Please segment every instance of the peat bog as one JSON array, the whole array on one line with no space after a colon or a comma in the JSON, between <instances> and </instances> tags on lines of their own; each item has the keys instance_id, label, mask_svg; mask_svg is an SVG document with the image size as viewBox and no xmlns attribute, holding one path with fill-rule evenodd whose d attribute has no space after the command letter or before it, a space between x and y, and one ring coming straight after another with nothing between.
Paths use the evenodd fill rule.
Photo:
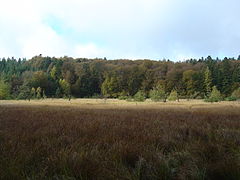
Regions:
<instances>
[{"instance_id":1,"label":"peat bog","mask_svg":"<svg viewBox=\"0 0 240 180\"><path fill-rule=\"evenodd\" d=\"M0 179L107 179L205 179L240 179L240 109L231 106L206 109L197 108L193 110L186 108L136 108L94 108L94 106L90 108L55 106L47 106L1 105L0 110Z\"/></svg>"}]
</instances>

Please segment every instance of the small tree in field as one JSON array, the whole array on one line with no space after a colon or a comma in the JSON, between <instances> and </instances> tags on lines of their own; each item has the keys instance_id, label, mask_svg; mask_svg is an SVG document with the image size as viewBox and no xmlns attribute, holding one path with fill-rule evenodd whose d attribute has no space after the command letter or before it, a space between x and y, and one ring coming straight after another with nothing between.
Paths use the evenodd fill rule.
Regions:
<instances>
[{"instance_id":1,"label":"small tree in field","mask_svg":"<svg viewBox=\"0 0 240 180\"><path fill-rule=\"evenodd\" d=\"M152 101L158 102L159 101L164 101L165 103L166 99L166 94L163 88L159 87L160 88L155 88L152 90L151 90L149 95Z\"/></svg>"},{"instance_id":2,"label":"small tree in field","mask_svg":"<svg viewBox=\"0 0 240 180\"><path fill-rule=\"evenodd\" d=\"M40 87L38 87L36 91L37 97L37 99L40 99L41 97L41 93L42 91Z\"/></svg>"},{"instance_id":3,"label":"small tree in field","mask_svg":"<svg viewBox=\"0 0 240 180\"><path fill-rule=\"evenodd\" d=\"M145 98L145 93L142 91L138 91L134 96L134 101L143 102L145 101L146 97Z\"/></svg>"},{"instance_id":4,"label":"small tree in field","mask_svg":"<svg viewBox=\"0 0 240 180\"><path fill-rule=\"evenodd\" d=\"M174 101L178 100L178 94L176 90L172 90L169 96L168 97L169 102L170 101Z\"/></svg>"},{"instance_id":5,"label":"small tree in field","mask_svg":"<svg viewBox=\"0 0 240 180\"><path fill-rule=\"evenodd\" d=\"M36 92L35 88L32 88L30 93L32 94L30 95L32 99L35 99L36 97Z\"/></svg>"},{"instance_id":6,"label":"small tree in field","mask_svg":"<svg viewBox=\"0 0 240 180\"><path fill-rule=\"evenodd\" d=\"M212 90L208 99L205 100L208 102L218 102L222 100L222 97L220 92L216 87L215 85L212 89Z\"/></svg>"}]
</instances>

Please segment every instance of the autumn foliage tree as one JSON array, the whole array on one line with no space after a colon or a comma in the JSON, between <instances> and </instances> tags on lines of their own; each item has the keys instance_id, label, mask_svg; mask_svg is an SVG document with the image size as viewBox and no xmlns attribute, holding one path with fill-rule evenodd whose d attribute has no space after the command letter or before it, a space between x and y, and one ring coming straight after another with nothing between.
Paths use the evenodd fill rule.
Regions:
<instances>
[{"instance_id":1,"label":"autumn foliage tree","mask_svg":"<svg viewBox=\"0 0 240 180\"><path fill-rule=\"evenodd\" d=\"M63 95L63 96L67 97L70 96L70 92L71 94L70 89L70 84L64 79L60 79L59 82Z\"/></svg>"}]
</instances>

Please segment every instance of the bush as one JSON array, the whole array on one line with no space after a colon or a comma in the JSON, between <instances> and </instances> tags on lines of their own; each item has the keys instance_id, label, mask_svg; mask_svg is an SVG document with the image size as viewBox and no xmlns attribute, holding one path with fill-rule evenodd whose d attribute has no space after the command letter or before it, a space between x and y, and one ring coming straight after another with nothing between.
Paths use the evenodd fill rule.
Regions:
<instances>
[{"instance_id":1,"label":"bush","mask_svg":"<svg viewBox=\"0 0 240 180\"><path fill-rule=\"evenodd\" d=\"M235 90L234 90L231 96L232 97L237 98L235 99L240 99L240 88L239 88Z\"/></svg>"},{"instance_id":2,"label":"bush","mask_svg":"<svg viewBox=\"0 0 240 180\"><path fill-rule=\"evenodd\" d=\"M88 98L95 99L101 99L102 97L102 95L100 94L94 93L93 95Z\"/></svg>"},{"instance_id":3,"label":"bush","mask_svg":"<svg viewBox=\"0 0 240 180\"><path fill-rule=\"evenodd\" d=\"M170 101L174 101L178 100L178 94L176 90L172 90L169 96L168 97L169 102Z\"/></svg>"},{"instance_id":4,"label":"bush","mask_svg":"<svg viewBox=\"0 0 240 180\"><path fill-rule=\"evenodd\" d=\"M134 96L134 101L143 102L145 101L146 97L145 98L145 93L142 91L138 91Z\"/></svg>"},{"instance_id":5,"label":"bush","mask_svg":"<svg viewBox=\"0 0 240 180\"><path fill-rule=\"evenodd\" d=\"M229 101L236 101L238 99L236 97L232 96L228 97L224 100Z\"/></svg>"},{"instance_id":6,"label":"bush","mask_svg":"<svg viewBox=\"0 0 240 180\"><path fill-rule=\"evenodd\" d=\"M128 96L126 100L128 102L133 102L134 101L133 98L134 97Z\"/></svg>"},{"instance_id":7,"label":"bush","mask_svg":"<svg viewBox=\"0 0 240 180\"><path fill-rule=\"evenodd\" d=\"M206 102L218 102L222 100L222 97L220 92L216 87L215 85L212 89L212 91L209 97L210 98L205 99Z\"/></svg>"},{"instance_id":8,"label":"bush","mask_svg":"<svg viewBox=\"0 0 240 180\"><path fill-rule=\"evenodd\" d=\"M162 89L158 89L154 88L156 89L151 90L149 95L152 101L158 102L159 101L165 101L166 99L166 95L164 90Z\"/></svg>"},{"instance_id":9,"label":"bush","mask_svg":"<svg viewBox=\"0 0 240 180\"><path fill-rule=\"evenodd\" d=\"M130 97L126 96L119 96L118 99L121 100L126 100Z\"/></svg>"}]
</instances>

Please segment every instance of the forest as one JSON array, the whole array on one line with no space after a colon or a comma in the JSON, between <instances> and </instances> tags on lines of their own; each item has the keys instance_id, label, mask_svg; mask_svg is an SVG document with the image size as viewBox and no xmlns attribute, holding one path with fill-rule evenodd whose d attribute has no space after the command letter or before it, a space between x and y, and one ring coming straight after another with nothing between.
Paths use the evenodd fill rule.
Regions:
<instances>
[{"instance_id":1,"label":"forest","mask_svg":"<svg viewBox=\"0 0 240 180\"><path fill-rule=\"evenodd\" d=\"M230 99L239 98L240 84L240 56L236 59L234 58L214 59L210 56L199 59L191 59L181 62L166 60L129 60L125 59L113 60L108 60L105 58L85 59L87 58L73 58L65 56L60 58L50 57L43 57L41 54L30 59L0 58L0 99L19 99L62 98L103 98L116 98L133 97L140 94L146 98L159 95L161 100L161 93L165 97L172 93L177 94L178 98L195 99L205 99L210 96L212 91L216 91L224 99L231 97ZM232 97L234 93L236 97Z\"/></svg>"}]
</instances>

